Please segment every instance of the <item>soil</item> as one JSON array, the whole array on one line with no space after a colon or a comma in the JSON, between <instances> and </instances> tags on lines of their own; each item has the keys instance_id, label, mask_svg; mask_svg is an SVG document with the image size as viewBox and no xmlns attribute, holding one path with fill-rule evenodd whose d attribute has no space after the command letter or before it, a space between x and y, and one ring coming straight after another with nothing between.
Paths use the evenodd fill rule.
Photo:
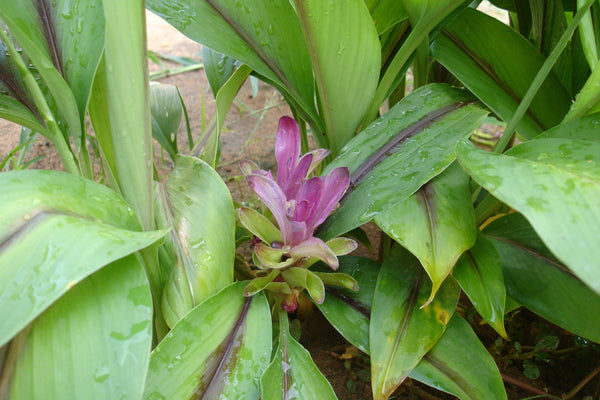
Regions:
<instances>
[{"instance_id":1,"label":"soil","mask_svg":"<svg viewBox=\"0 0 600 400\"><path fill-rule=\"evenodd\" d=\"M480 325L468 301L464 300L461 308L483 342L498 362L505 379L509 400L524 399L545 392L558 397L572 389L600 364L600 347L582 341L526 311L516 311L510 315L507 324L513 342L500 341L497 334L487 326ZM291 115L289 110L278 91L260 82L254 95L250 81L246 82L228 114L222 139L221 157L218 171L227 183L236 202L252 202L253 198L242 179L238 164L241 159L252 159L266 170L276 166L273 152L278 120L282 115ZM369 358L347 343L316 310L309 308L298 315L302 325L301 342L307 347L319 368L331 383L340 399L359 400L372 398L369 382ZM203 71L197 70L164 78L159 82L176 85L180 91L188 111L193 135L198 138L203 126L214 114L214 101ZM183 36L160 18L148 13L148 48L163 56L189 57L201 63L201 46ZM560 357L550 353L547 361L535 359L541 373L538 379L528 379L524 374L524 357L543 336L556 336L560 341L557 349ZM50 142L43 138L38 138L23 160L41 159L31 164L29 168L62 170L62 165ZM402 399L453 399L453 397L408 379L391 398ZM2 120L0 124L0 163L19 143L20 127ZM573 399L600 399L600 376L595 376ZM173 166L167 155L156 146L156 162L164 171ZM188 142L184 123L179 132L180 149L187 149ZM379 233L372 224L366 232L377 242ZM165 67L151 63L150 71L160 71ZM360 254L370 257L376 256L362 247ZM175 63L164 61L166 67L179 67ZM515 350L517 341L521 346L519 351ZM6 168L16 168L11 162Z\"/></svg>"}]
</instances>

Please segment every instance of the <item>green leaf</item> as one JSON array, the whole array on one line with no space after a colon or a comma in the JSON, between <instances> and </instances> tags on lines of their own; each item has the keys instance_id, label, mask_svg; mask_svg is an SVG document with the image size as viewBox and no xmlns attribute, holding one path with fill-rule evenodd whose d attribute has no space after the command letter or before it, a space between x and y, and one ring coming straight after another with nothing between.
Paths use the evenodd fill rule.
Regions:
<instances>
[{"instance_id":1,"label":"green leaf","mask_svg":"<svg viewBox=\"0 0 600 400\"><path fill-rule=\"evenodd\" d=\"M596 38L597 26L595 29L591 10L590 9L582 19L579 29L579 37L581 41L582 49L586 60L592 70L595 69L598 62L598 44ZM578 5L582 5L584 4L583 0L577 0ZM594 14L594 19L597 20L597 16Z\"/></svg>"},{"instance_id":2,"label":"green leaf","mask_svg":"<svg viewBox=\"0 0 600 400\"><path fill-rule=\"evenodd\" d=\"M563 7L562 1L548 2L530 3L533 22L531 32L529 36L532 40L532 42L544 57L548 57L559 41L561 36L567 29L568 23L567 16ZM576 52L573 48L577 40L572 40L572 45L570 42L555 63L553 67L553 71L570 95L572 93L573 73L573 69L575 62L580 61L575 56Z\"/></svg>"},{"instance_id":3,"label":"green leaf","mask_svg":"<svg viewBox=\"0 0 600 400\"><path fill-rule=\"evenodd\" d=\"M106 64L104 58L102 58L94 82L92 89L92 94L89 105L89 115L100 150L102 154L101 158L103 163L109 186L117 192L121 191L118 179L116 163L116 159L113 147L112 138L113 131L111 124L109 113L106 80Z\"/></svg>"},{"instance_id":4,"label":"green leaf","mask_svg":"<svg viewBox=\"0 0 600 400\"><path fill-rule=\"evenodd\" d=\"M562 138L576 140L586 140L600 142L600 113L595 113L579 119L575 119L568 122L565 122L545 132L538 137L538 139L547 138Z\"/></svg>"},{"instance_id":5,"label":"green leaf","mask_svg":"<svg viewBox=\"0 0 600 400\"><path fill-rule=\"evenodd\" d=\"M225 54L249 66L268 81L290 96L293 103L299 105L307 116L313 120L319 121L314 103L314 84L309 55L298 20L290 2L253 0L237 3L221 0L181 0L177 2L166 0L150 0L146 2L147 8L167 21L188 37L215 51Z\"/></svg>"},{"instance_id":6,"label":"green leaf","mask_svg":"<svg viewBox=\"0 0 600 400\"><path fill-rule=\"evenodd\" d=\"M235 222L233 206L230 193L220 176L205 162L192 157L178 156L176 160L176 168L171 174L166 185L167 204L169 209L165 210L173 228L170 235L177 257L177 263L173 268L170 278L163 290L162 307L167 322L171 327L188 311L232 282L235 251Z\"/></svg>"},{"instance_id":7,"label":"green leaf","mask_svg":"<svg viewBox=\"0 0 600 400\"><path fill-rule=\"evenodd\" d=\"M451 72L470 90L503 120L509 121L543 63L544 59L528 41L503 23L472 8L467 8L435 38L432 44L432 56ZM558 124L569 109L570 101L568 93L554 75L550 74L533 100L529 109L517 127L517 131L526 138L533 138L541 132Z\"/></svg>"},{"instance_id":8,"label":"green leaf","mask_svg":"<svg viewBox=\"0 0 600 400\"><path fill-rule=\"evenodd\" d=\"M396 245L382 266L375 291L371 316L370 339L371 369L373 394L374 400L387 399L417 365L421 359L436 343L442 335L457 305L460 290L454 279L447 279L432 302L425 305L431 290L431 285L417 259L405 250Z\"/></svg>"},{"instance_id":9,"label":"green leaf","mask_svg":"<svg viewBox=\"0 0 600 400\"><path fill-rule=\"evenodd\" d=\"M600 90L598 90L598 85L600 85L600 68L597 63L596 66L588 78L579 94L577 95L574 103L565 117L565 121L569 121L578 118L582 117L588 114L598 112L600 107Z\"/></svg>"},{"instance_id":10,"label":"green leaf","mask_svg":"<svg viewBox=\"0 0 600 400\"><path fill-rule=\"evenodd\" d=\"M355 250L358 246L357 242L352 239L343 237L337 237L327 241L326 244L336 256L339 256L348 254Z\"/></svg>"},{"instance_id":11,"label":"green leaf","mask_svg":"<svg viewBox=\"0 0 600 400\"><path fill-rule=\"evenodd\" d=\"M312 298L317 304L321 304L324 300L325 294L325 288L322 280L313 272L307 269L303 268L292 267L282 271L281 275L286 283L287 283L292 287L296 287L307 290Z\"/></svg>"},{"instance_id":12,"label":"green leaf","mask_svg":"<svg viewBox=\"0 0 600 400\"><path fill-rule=\"evenodd\" d=\"M236 60L224 54L216 52L205 46L202 46L202 56L203 68L212 91L215 97L219 90L232 75L236 67Z\"/></svg>"},{"instance_id":13,"label":"green leaf","mask_svg":"<svg viewBox=\"0 0 600 400\"><path fill-rule=\"evenodd\" d=\"M423 358L417 367L411 372L410 377L428 385L449 393L463 400L495 399L502 400L507 398L502 378L493 359L469 325L461 316L455 313L448 324L446 331L437 343Z\"/></svg>"},{"instance_id":14,"label":"green leaf","mask_svg":"<svg viewBox=\"0 0 600 400\"><path fill-rule=\"evenodd\" d=\"M153 228L152 144L150 114L150 105L148 69L146 52L144 8L142 2L123 2L119 0L103 0L102 4L104 9L106 26L106 39L104 56L106 73L100 77L105 79L94 83L98 85L104 85L103 92L106 96L106 109L111 131L110 136L116 169L116 174L123 197L131 204L140 220L145 231Z\"/></svg>"},{"instance_id":15,"label":"green leaf","mask_svg":"<svg viewBox=\"0 0 600 400\"><path fill-rule=\"evenodd\" d=\"M0 185L5 190L0 196L0 319L7 325L0 333L0 346L6 342L79 281L105 265L154 243L164 235L165 231L137 232L140 227L131 210L116 194L100 184L67 174L51 171L39 171L31 170L3 173L0 177Z\"/></svg>"},{"instance_id":16,"label":"green leaf","mask_svg":"<svg viewBox=\"0 0 600 400\"><path fill-rule=\"evenodd\" d=\"M469 136L488 112L474 103L467 92L446 85L432 84L423 87L411 93L378 120L350 141L337 159L328 165L325 174L337 167L344 166L350 169L350 188L341 201L341 207L322 226L320 236L326 238L335 237L367 222L390 207L406 199L424 184L443 171L454 159L455 143Z\"/></svg>"},{"instance_id":17,"label":"green leaf","mask_svg":"<svg viewBox=\"0 0 600 400\"><path fill-rule=\"evenodd\" d=\"M266 288L270 284L272 283L274 279L280 275L280 270L272 269L267 276L257 277L251 280L245 288L243 294L248 297L252 296ZM283 286L288 288L287 292L291 293L288 285ZM282 281L278 283L283 283Z\"/></svg>"},{"instance_id":18,"label":"green leaf","mask_svg":"<svg viewBox=\"0 0 600 400\"><path fill-rule=\"evenodd\" d=\"M456 162L446 170L423 186L414 194L404 201L388 208L376 217L375 221L382 230L397 241L419 259L432 281L432 291L429 300L430 302L444 280L451 272L460 255L475 244L477 232L469 187L469 178Z\"/></svg>"},{"instance_id":19,"label":"green leaf","mask_svg":"<svg viewBox=\"0 0 600 400\"><path fill-rule=\"evenodd\" d=\"M83 116L79 113L76 100L73 91L60 72L62 61L58 55L62 51L58 44L58 37L50 32L56 28L58 18L51 9L51 4L47 1L39 1L40 5L38 9L38 1L30 0L25 0L17 2L10 0L1 0L0 5L0 17L38 71L57 105L53 112L56 119L62 119L68 128L62 127L63 134L69 131L72 136L79 138L81 134L81 129ZM86 7L82 6L81 12L76 19L82 18L87 13ZM47 13L47 18L42 18L38 11L44 9ZM74 50L71 41L71 48L66 50L66 55L72 55L71 51ZM84 26L83 21L78 24L83 33ZM90 29L95 29L96 23L89 23ZM73 66L73 71L80 67L77 60L77 64ZM61 4L67 3L69 0L62 0ZM82 46L81 50L85 52L86 48ZM89 26L85 25L86 34ZM76 37L71 40L78 40Z\"/></svg>"},{"instance_id":20,"label":"green leaf","mask_svg":"<svg viewBox=\"0 0 600 400\"><path fill-rule=\"evenodd\" d=\"M279 314L279 344L271 363L261 378L261 399L266 400L292 400L311 399L328 400L337 398L330 384L314 364L308 351L301 346L292 336L289 331L288 315L281 310Z\"/></svg>"},{"instance_id":21,"label":"green leaf","mask_svg":"<svg viewBox=\"0 0 600 400\"><path fill-rule=\"evenodd\" d=\"M323 273L319 272L314 272L326 286L335 286L344 288L355 291L359 291L359 286L355 279L349 275L344 273L337 273L327 272Z\"/></svg>"},{"instance_id":22,"label":"green leaf","mask_svg":"<svg viewBox=\"0 0 600 400\"><path fill-rule=\"evenodd\" d=\"M378 33L381 34L396 24L404 20L408 19L408 14L402 4L402 1L392 0L384 0L375 2L374 6L370 11Z\"/></svg>"},{"instance_id":23,"label":"green leaf","mask_svg":"<svg viewBox=\"0 0 600 400\"><path fill-rule=\"evenodd\" d=\"M548 248L578 276L581 280L598 293L600 293L600 250L595 239L600 236L600 216L597 205L600 194L600 143L562 139L539 139L516 146L505 155L492 154L478 149L466 142L458 143L457 152L461 164L474 179L498 199L525 215Z\"/></svg>"},{"instance_id":24,"label":"green leaf","mask_svg":"<svg viewBox=\"0 0 600 400\"><path fill-rule=\"evenodd\" d=\"M85 117L95 75L97 69L104 50L104 41L105 37L103 8L101 0L91 0L81 3L71 0L64 0L52 1L44 0L39 2L50 6L52 24L56 34L56 44L61 57L64 76L73 92L81 120L82 128L85 128Z\"/></svg>"},{"instance_id":25,"label":"green leaf","mask_svg":"<svg viewBox=\"0 0 600 400\"><path fill-rule=\"evenodd\" d=\"M192 153L196 154L214 168L216 169L220 134L224 124L227 114L232 103L246 79L252 71L247 65L240 65L223 85L215 95L216 107L216 114L210 122L203 132Z\"/></svg>"},{"instance_id":26,"label":"green leaf","mask_svg":"<svg viewBox=\"0 0 600 400\"><path fill-rule=\"evenodd\" d=\"M398 46L394 43L391 48L385 39L382 49L392 59L386 64L385 72L381 78L373 100L363 120L363 126L375 120L380 108L386 99L391 95L405 75L412 57L418 48L422 56L425 43L429 43L429 36L432 30L458 7L465 2L461 0L439 0L435 2L423 2L419 1L412 4L406 0L402 2L406 11L412 11L407 7L418 8L419 12L412 15L408 12L407 13L411 18L411 32L403 42L399 50L394 49ZM392 37L392 41L400 41L407 26L400 26L400 30L396 34L396 38Z\"/></svg>"},{"instance_id":27,"label":"green leaf","mask_svg":"<svg viewBox=\"0 0 600 400\"><path fill-rule=\"evenodd\" d=\"M365 353L369 354L369 321L373 296L380 267L379 263L369 259L350 256L339 257L340 265L338 271L352 276L356 281L361 289L357 292L345 289L327 287L324 303L316 305L330 323L353 345Z\"/></svg>"},{"instance_id":28,"label":"green leaf","mask_svg":"<svg viewBox=\"0 0 600 400\"><path fill-rule=\"evenodd\" d=\"M474 246L461 257L454 268L453 275L461 287L481 316L503 337L508 340L504 325L504 320L506 296L500 256L490 241L480 234Z\"/></svg>"},{"instance_id":29,"label":"green leaf","mask_svg":"<svg viewBox=\"0 0 600 400\"><path fill-rule=\"evenodd\" d=\"M349 141L355 133L374 95L378 83L381 61L380 46L376 30L368 10L362 0L352 0L343 2L326 2L319 0L294 0L293 3L301 25L311 59L317 90L319 114L323 121L328 143L327 147L334 155L338 154L343 145Z\"/></svg>"},{"instance_id":30,"label":"green leaf","mask_svg":"<svg viewBox=\"0 0 600 400\"><path fill-rule=\"evenodd\" d=\"M8 120L31 129L32 131L40 133L45 136L49 135L47 128L43 125L35 114L28 108L20 102L7 95L0 93L0 118Z\"/></svg>"},{"instance_id":31,"label":"green leaf","mask_svg":"<svg viewBox=\"0 0 600 400\"><path fill-rule=\"evenodd\" d=\"M165 399L171 400L197 398L213 399L224 398L253 400L259 398L259 380L262 373L267 367L271 351L271 322L269 306L264 295L260 294L246 299L242 294L245 282L238 282L229 286L208 299L188 313L170 332L154 350L151 355L144 398L148 400Z\"/></svg>"},{"instance_id":32,"label":"green leaf","mask_svg":"<svg viewBox=\"0 0 600 400\"><path fill-rule=\"evenodd\" d=\"M94 399L139 398L142 394L152 341L152 303L147 279L139 261L133 256L128 256L104 268L78 284L35 320L17 362L12 383L12 399L74 399L85 398Z\"/></svg>"},{"instance_id":33,"label":"green leaf","mask_svg":"<svg viewBox=\"0 0 600 400\"><path fill-rule=\"evenodd\" d=\"M240 221L245 228L264 242L270 244L276 241L283 243L283 240L281 232L270 220L255 210L247 207L240 207L238 210L238 216Z\"/></svg>"},{"instance_id":34,"label":"green leaf","mask_svg":"<svg viewBox=\"0 0 600 400\"><path fill-rule=\"evenodd\" d=\"M502 381L494 361L467 323L456 312L450 320L446 330L440 339L411 372L410 377L428 385L466 399L476 399L487 398L488 393L495 393L497 399L505 399ZM349 256L340 258L340 271L354 276L362 289L357 293L345 290L327 290L325 301L318 307L337 330L356 347L369 355L369 318L374 291L380 265L372 260ZM478 369L473 369L473 365L477 365Z\"/></svg>"},{"instance_id":35,"label":"green leaf","mask_svg":"<svg viewBox=\"0 0 600 400\"><path fill-rule=\"evenodd\" d=\"M529 309L550 321L578 335L600 343L600 316L597 311L600 307L600 297L577 279L558 261L551 254L521 214L513 213L496 220L485 227L484 234L491 240L501 257L504 277L507 292L510 296Z\"/></svg>"},{"instance_id":36,"label":"green leaf","mask_svg":"<svg viewBox=\"0 0 600 400\"><path fill-rule=\"evenodd\" d=\"M172 160L174 161L178 152L177 139L178 130L181 123L183 113L183 109L177 87L173 85L162 84L153 82L150 86L150 103L152 134L155 139L159 142L163 149L167 151Z\"/></svg>"}]
</instances>

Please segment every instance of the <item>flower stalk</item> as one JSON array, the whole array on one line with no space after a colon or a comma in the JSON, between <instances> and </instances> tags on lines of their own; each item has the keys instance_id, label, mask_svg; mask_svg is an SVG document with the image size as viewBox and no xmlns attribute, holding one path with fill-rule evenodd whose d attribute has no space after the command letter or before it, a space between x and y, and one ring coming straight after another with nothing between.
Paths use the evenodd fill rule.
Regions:
<instances>
[{"instance_id":1,"label":"flower stalk","mask_svg":"<svg viewBox=\"0 0 600 400\"><path fill-rule=\"evenodd\" d=\"M238 210L239 222L258 239L253 251L253 261L259 270L258 277L251 281L245 291L246 295L252 295L262 290L271 290L283 296L282 307L290 313L296 309L298 296L305 288L316 303L322 303L324 299L324 281L358 291L356 281L350 277L342 279L322 279L323 274L318 275L307 268L319 261L325 262L334 272L339 267L338 256L352 252L358 246L353 239L338 237L325 242L314 235L315 230L332 212L349 186L349 170L344 167L335 168L329 175L322 177L308 177L328 154L329 150L319 149L301 155L301 141L299 126L292 118L282 117L279 122L275 151L278 168L276 177L269 171L261 169L252 161L242 161L240 165L250 187L271 212L274 221L247 207L242 207Z\"/></svg>"}]
</instances>

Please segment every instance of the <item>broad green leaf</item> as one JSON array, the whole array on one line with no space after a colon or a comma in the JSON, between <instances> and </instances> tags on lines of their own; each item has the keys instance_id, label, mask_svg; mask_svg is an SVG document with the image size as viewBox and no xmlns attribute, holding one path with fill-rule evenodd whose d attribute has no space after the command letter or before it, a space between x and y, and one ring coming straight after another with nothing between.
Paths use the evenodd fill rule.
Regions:
<instances>
[{"instance_id":1,"label":"broad green leaf","mask_svg":"<svg viewBox=\"0 0 600 400\"><path fill-rule=\"evenodd\" d=\"M559 41L561 36L567 29L568 23L567 16L563 7L562 1L554 1L552 2L534 2L530 3L533 24L529 37L534 45L544 57L548 57ZM572 39L572 43L567 44L562 53L555 63L552 69L559 80L570 96L576 94L577 89L574 94L572 90L573 80L573 70L577 61L575 48L577 41Z\"/></svg>"},{"instance_id":2,"label":"broad green leaf","mask_svg":"<svg viewBox=\"0 0 600 400\"><path fill-rule=\"evenodd\" d=\"M212 91L215 98L219 90L232 75L236 67L236 60L224 54L216 52L205 46L202 46L202 56L203 68Z\"/></svg>"},{"instance_id":3,"label":"broad green leaf","mask_svg":"<svg viewBox=\"0 0 600 400\"><path fill-rule=\"evenodd\" d=\"M246 79L252 71L247 65L242 65L236 69L215 95L216 107L216 111L215 115L203 131L195 145L192 153L196 154L215 169L218 163L219 138L228 112L232 103Z\"/></svg>"},{"instance_id":4,"label":"broad green leaf","mask_svg":"<svg viewBox=\"0 0 600 400\"><path fill-rule=\"evenodd\" d=\"M246 299L242 294L246 282L239 282L229 286L208 299L188 313L170 332L154 350L151 355L144 398L149 400L164 399L174 400L195 398L208 399L259 399L259 378L267 367L271 353L271 322L269 306L264 295L260 294Z\"/></svg>"},{"instance_id":5,"label":"broad green leaf","mask_svg":"<svg viewBox=\"0 0 600 400\"><path fill-rule=\"evenodd\" d=\"M466 321L459 314L454 314L447 326L446 331L437 343L423 358L419 364L411 373L410 377L438 389L452 394L463 400L497 399L502 400L507 399L503 381L494 360Z\"/></svg>"},{"instance_id":6,"label":"broad green leaf","mask_svg":"<svg viewBox=\"0 0 600 400\"><path fill-rule=\"evenodd\" d=\"M89 115L100 150L102 154L101 158L103 163L109 186L115 191L120 193L120 186L118 180L115 154L113 149L112 134L113 133L109 116L107 87L105 83L107 74L105 61L103 57L99 65L92 89L92 94L89 104Z\"/></svg>"},{"instance_id":7,"label":"broad green leaf","mask_svg":"<svg viewBox=\"0 0 600 400\"><path fill-rule=\"evenodd\" d=\"M579 94L578 94L574 103L571 107L568 113L563 120L568 121L585 116L591 113L595 113L600 111L600 90L597 89L600 84L600 68L597 63L596 66L587 80Z\"/></svg>"},{"instance_id":8,"label":"broad green leaf","mask_svg":"<svg viewBox=\"0 0 600 400\"><path fill-rule=\"evenodd\" d=\"M152 135L168 153L172 160L174 161L178 152L177 141L178 130L181 123L183 113L183 109L177 87L173 85L162 84L153 82L150 86L150 103Z\"/></svg>"},{"instance_id":9,"label":"broad green leaf","mask_svg":"<svg viewBox=\"0 0 600 400\"><path fill-rule=\"evenodd\" d=\"M418 9L418 13L407 13L411 18L411 30L409 35L403 42L399 50L392 50L393 57L386 67L385 72L381 78L374 97L363 120L363 126L375 120L380 108L386 99L392 94L408 68L410 59L418 48L429 42L429 36L432 30L453 12L458 7L465 2L462 0L440 0L433 2L428 2L417 1L411 4L411 1L405 0L401 0L406 12L409 11L408 7ZM396 40L400 39L399 35ZM397 47L394 43L393 47Z\"/></svg>"},{"instance_id":10,"label":"broad green leaf","mask_svg":"<svg viewBox=\"0 0 600 400\"><path fill-rule=\"evenodd\" d=\"M279 318L279 344L272 361L261 377L261 400L294 400L311 399L328 400L337 398L330 384L314 363L308 351L301 346L292 336L289 331L289 325L287 313L280 309Z\"/></svg>"},{"instance_id":11,"label":"broad green leaf","mask_svg":"<svg viewBox=\"0 0 600 400\"><path fill-rule=\"evenodd\" d=\"M124 201L107 188L99 184L59 172L29 170L1 174L0 184L6 191L0 195L0 317L6 328L0 331L0 346L7 341L79 281L105 265L152 244L164 235L165 231L137 232L139 224Z\"/></svg>"},{"instance_id":12,"label":"broad green leaf","mask_svg":"<svg viewBox=\"0 0 600 400\"><path fill-rule=\"evenodd\" d=\"M40 133L45 136L48 136L47 128L43 125L35 114L22 103L7 95L0 93L0 118L8 120L31 129L32 131Z\"/></svg>"},{"instance_id":13,"label":"broad green leaf","mask_svg":"<svg viewBox=\"0 0 600 400\"><path fill-rule=\"evenodd\" d=\"M450 320L446 330L440 339L411 372L408 377L465 399L479 400L490 393L496 393L496 398L505 399L502 382L493 359L465 321L455 313ZM344 337L361 350L369 355L369 319L373 295L380 265L374 261L353 257L340 257L340 270L355 277L361 288L358 293L344 290L327 290L325 302L318 307L332 324ZM473 369L473 365L477 365L478 369Z\"/></svg>"},{"instance_id":14,"label":"broad green leaf","mask_svg":"<svg viewBox=\"0 0 600 400\"><path fill-rule=\"evenodd\" d=\"M488 112L474 103L467 92L446 85L432 84L421 88L411 93L382 117L350 141L344 148L338 158L328 165L325 174L337 167L344 166L350 169L350 188L341 201L341 206L334 215L327 220L320 232L321 237L330 238L338 236L369 221L388 208L406 199L424 184L443 171L454 159L454 149L456 142L469 136Z\"/></svg>"},{"instance_id":15,"label":"broad green leaf","mask_svg":"<svg viewBox=\"0 0 600 400\"><path fill-rule=\"evenodd\" d=\"M362 0L350 0L343 2L327 2L319 0L294 0L293 2L309 50L317 89L319 114L325 125L324 127L327 137L327 147L334 155L338 154L343 145L349 141L355 133L374 95L378 83L381 61L380 46L376 30L368 10Z\"/></svg>"},{"instance_id":16,"label":"broad green leaf","mask_svg":"<svg viewBox=\"0 0 600 400\"><path fill-rule=\"evenodd\" d=\"M480 150L464 141L457 145L458 158L463 167L475 180L497 198L523 214L527 218L546 245L556 256L570 268L572 272L597 293L600 293L600 250L595 239L600 236L600 210L598 206L600 195L600 143L563 139L539 139L516 146L505 155L494 154Z\"/></svg>"},{"instance_id":17,"label":"broad green leaf","mask_svg":"<svg viewBox=\"0 0 600 400\"><path fill-rule=\"evenodd\" d=\"M595 113L581 118L562 123L540 135L537 139L548 138L560 138L578 140L588 140L598 142L600 142L600 113Z\"/></svg>"},{"instance_id":18,"label":"broad green leaf","mask_svg":"<svg viewBox=\"0 0 600 400\"><path fill-rule=\"evenodd\" d=\"M544 59L528 41L503 23L472 8L467 8L436 37L432 44L432 56L460 80L472 92L502 119L509 121L543 63ZM517 127L517 131L526 138L531 138L559 123L570 107L570 99L567 92L555 76L551 74L541 87L524 117Z\"/></svg>"},{"instance_id":19,"label":"broad green leaf","mask_svg":"<svg viewBox=\"0 0 600 400\"><path fill-rule=\"evenodd\" d=\"M82 117L78 110L77 103L72 90L60 71L62 62L59 57L60 51L56 34L52 32L56 28L50 2L46 0L42 1L26 0L16 2L11 0L0 0L0 17L41 76L48 88L56 105L53 111L55 119L64 121L68 127L62 126L62 130L65 136L67 132L76 138L80 137L81 133ZM80 19L85 13L85 9L82 5ZM84 24L80 23L80 29L83 33ZM80 67L78 63L74 68ZM85 52L85 47L80 49Z\"/></svg>"},{"instance_id":20,"label":"broad green leaf","mask_svg":"<svg viewBox=\"0 0 600 400\"><path fill-rule=\"evenodd\" d=\"M504 326L504 321L506 294L500 257L492 244L480 233L474 246L461 257L454 268L453 275L474 306L482 317L503 337L508 339Z\"/></svg>"},{"instance_id":21,"label":"broad green leaf","mask_svg":"<svg viewBox=\"0 0 600 400\"><path fill-rule=\"evenodd\" d=\"M319 121L314 103L314 84L309 55L298 20L290 2L274 0L254 0L236 3L224 0L180 0L176 2L168 0L148 0L146 4L148 9L163 18L188 37L215 51L225 54L249 66L268 81L291 96L292 103L300 106L306 115L315 121Z\"/></svg>"},{"instance_id":22,"label":"broad green leaf","mask_svg":"<svg viewBox=\"0 0 600 400\"><path fill-rule=\"evenodd\" d=\"M340 288L327 287L324 303L316 305L330 323L352 344L365 353L369 353L369 321L373 295L380 267L379 263L369 259L349 256L339 258L340 264L338 271L352 276L357 282L360 288L358 292Z\"/></svg>"},{"instance_id":23,"label":"broad green leaf","mask_svg":"<svg viewBox=\"0 0 600 400\"><path fill-rule=\"evenodd\" d=\"M171 174L166 185L167 204L169 208L166 212L173 228L170 235L177 257L177 263L173 268L170 278L163 291L162 308L167 322L171 327L192 308L233 282L233 270L235 251L235 222L233 206L230 193L222 179L208 164L196 158L179 156L176 159L176 168Z\"/></svg>"},{"instance_id":24,"label":"broad green leaf","mask_svg":"<svg viewBox=\"0 0 600 400\"><path fill-rule=\"evenodd\" d=\"M401 1L393 0L376 1L374 5L370 11L378 34L381 34L396 24L404 20L408 19L408 15Z\"/></svg>"},{"instance_id":25,"label":"broad green leaf","mask_svg":"<svg viewBox=\"0 0 600 400\"><path fill-rule=\"evenodd\" d=\"M460 290L454 279L447 279L431 303L425 305L431 291L431 284L420 264L409 252L396 245L382 266L375 291L371 316L370 338L371 369L373 396L375 400L387 399L417 365L422 358L436 343L442 335L457 305Z\"/></svg>"},{"instance_id":26,"label":"broad green leaf","mask_svg":"<svg viewBox=\"0 0 600 400\"><path fill-rule=\"evenodd\" d=\"M550 321L578 335L600 343L600 314L596 311L600 309L600 297L577 279L558 261L551 254L522 215L513 213L496 220L485 227L484 233L493 243L501 257L504 277L507 293L521 304Z\"/></svg>"},{"instance_id":27,"label":"broad green leaf","mask_svg":"<svg viewBox=\"0 0 600 400\"><path fill-rule=\"evenodd\" d=\"M417 257L432 281L432 291L429 300L430 302L442 283L450 273L461 254L475 243L477 232L469 187L469 178L456 162L446 170L423 186L414 194L407 199L387 209L376 217L375 221L381 229Z\"/></svg>"},{"instance_id":28,"label":"broad green leaf","mask_svg":"<svg viewBox=\"0 0 600 400\"><path fill-rule=\"evenodd\" d=\"M104 48L104 41L105 37L103 8L101 0L90 0L83 2L75 0L44 0L39 2L49 7L51 23L56 35L56 46L61 59L63 74L70 86L76 101L83 130L84 128L85 117L94 79Z\"/></svg>"},{"instance_id":29,"label":"broad green leaf","mask_svg":"<svg viewBox=\"0 0 600 400\"><path fill-rule=\"evenodd\" d=\"M103 92L106 96L106 109L108 113L116 174L123 196L131 205L140 219L144 230L151 230L153 225L152 147L148 69L146 51L143 3L134 1L104 0L102 4L104 9L106 28L106 38L104 56L106 72L102 77L104 82L94 82L105 87Z\"/></svg>"},{"instance_id":30,"label":"broad green leaf","mask_svg":"<svg viewBox=\"0 0 600 400\"><path fill-rule=\"evenodd\" d=\"M54 210L61 214L80 215L85 216L88 221L99 221L123 229L137 231L141 230L140 223L130 206L119 196L115 192L104 186L95 182L65 173L47 170L20 170L0 174L0 187L4 188L0 194L0 240L5 240L7 232L14 226L19 226L23 221L22 216L30 219L35 212Z\"/></svg>"},{"instance_id":31,"label":"broad green leaf","mask_svg":"<svg viewBox=\"0 0 600 400\"><path fill-rule=\"evenodd\" d=\"M583 53L590 68L594 70L598 62L598 43L596 37L597 27L594 27L594 22L593 17L597 22L597 17L595 14L592 18L593 10L587 10L585 15L582 20L579 29L579 37L581 41ZM577 0L578 7L583 7L585 0Z\"/></svg>"},{"instance_id":32,"label":"broad green leaf","mask_svg":"<svg viewBox=\"0 0 600 400\"><path fill-rule=\"evenodd\" d=\"M138 260L133 256L128 256L100 270L75 286L32 323L32 327L17 362L12 383L12 399L96 399L139 398L143 390L152 341L152 301L145 273Z\"/></svg>"}]
</instances>

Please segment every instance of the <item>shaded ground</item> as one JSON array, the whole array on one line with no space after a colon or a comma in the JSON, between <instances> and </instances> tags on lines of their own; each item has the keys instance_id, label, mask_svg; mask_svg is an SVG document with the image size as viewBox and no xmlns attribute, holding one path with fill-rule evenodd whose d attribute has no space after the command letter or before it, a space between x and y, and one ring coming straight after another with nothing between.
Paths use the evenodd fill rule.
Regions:
<instances>
[{"instance_id":1,"label":"shaded ground","mask_svg":"<svg viewBox=\"0 0 600 400\"><path fill-rule=\"evenodd\" d=\"M510 400L523 399L535 395L535 390L546 391L558 396L569 391L600 363L600 352L588 348L582 351L577 347L576 338L558 328L545 323L526 311L518 312L508 318L508 327L513 343L498 341L495 332L485 326L480 326L467 301L463 301L463 310L486 346L492 353L509 381L517 384L506 384ZM260 83L258 92L253 97L251 84L247 81L228 115L222 140L221 161L218 170L228 184L235 201L248 202L253 200L239 171L238 162L242 159L252 159L267 170L274 167L274 138L279 117L290 113L280 94L270 86ZM368 358L350 346L324 319L317 310L308 309L298 315L302 322L302 342L310 351L318 366L332 384L341 400L356 400L371 399ZM179 88L189 113L192 132L195 137L200 134L203 124L214 115L214 103L202 69L161 79L162 83L174 84ZM190 57L201 63L201 46L187 39L157 17L148 15L148 41L150 50L164 56ZM532 381L523 375L526 357L542 337L555 336L561 340L558 348L565 356L550 357L548 362L533 357L541 372L541 377ZM60 161L47 140L39 138L23 160L43 157L30 167L44 169L62 169ZM452 399L452 397L409 380L395 394L396 399ZM0 122L0 161L19 144L19 128L9 123ZM593 396L592 400L600 399L600 377L596 376L585 387L585 392ZM170 159L156 147L156 160L165 170L171 166ZM180 149L187 149L187 140L184 126L179 131ZM371 237L377 240L378 232L372 226L368 231ZM158 71L164 68L153 63L150 70ZM515 342L520 343L521 349L515 352ZM165 67L179 66L165 61ZM574 399L584 399L581 391ZM370 255L364 249L363 254Z\"/></svg>"}]
</instances>

